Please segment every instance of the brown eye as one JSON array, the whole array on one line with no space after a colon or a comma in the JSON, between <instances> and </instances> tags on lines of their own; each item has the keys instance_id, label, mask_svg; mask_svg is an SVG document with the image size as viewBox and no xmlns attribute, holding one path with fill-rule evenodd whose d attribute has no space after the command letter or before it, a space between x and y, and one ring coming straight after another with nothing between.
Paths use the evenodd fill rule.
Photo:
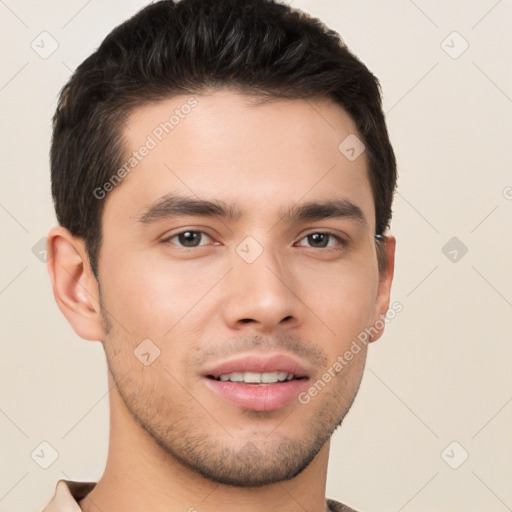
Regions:
<instances>
[{"instance_id":1,"label":"brown eye","mask_svg":"<svg viewBox=\"0 0 512 512\"><path fill-rule=\"evenodd\" d=\"M193 230L187 230L173 235L165 239L164 242L167 242L187 248L191 248L200 246L205 245L211 241L210 237L205 233L201 231ZM200 243L206 239L206 243Z\"/></svg>"},{"instance_id":2,"label":"brown eye","mask_svg":"<svg viewBox=\"0 0 512 512\"><path fill-rule=\"evenodd\" d=\"M344 246L345 244L343 240L338 236L328 232L315 232L307 235L300 241L298 246L304 246L301 242L307 240L310 247L315 248L324 248L331 247Z\"/></svg>"}]
</instances>

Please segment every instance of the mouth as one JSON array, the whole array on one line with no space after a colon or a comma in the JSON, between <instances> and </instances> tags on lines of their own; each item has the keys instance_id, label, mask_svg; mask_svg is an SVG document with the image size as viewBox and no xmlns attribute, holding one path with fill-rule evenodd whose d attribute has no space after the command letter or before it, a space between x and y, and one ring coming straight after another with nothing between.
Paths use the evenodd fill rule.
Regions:
<instances>
[{"instance_id":1,"label":"mouth","mask_svg":"<svg viewBox=\"0 0 512 512\"><path fill-rule=\"evenodd\" d=\"M212 374L205 377L222 382L234 382L255 385L272 385L293 380L305 379L307 377L299 377L292 373L289 373L285 371L275 371L271 372L240 372L224 373L215 378Z\"/></svg>"},{"instance_id":2,"label":"mouth","mask_svg":"<svg viewBox=\"0 0 512 512\"><path fill-rule=\"evenodd\" d=\"M304 390L309 380L309 373L305 366L290 356L283 354L274 354L268 355L254 354L235 358L223 362L205 371L202 376L204 384L216 395L236 406L245 410L268 411L279 409L289 404L295 400L300 392Z\"/></svg>"}]
</instances>

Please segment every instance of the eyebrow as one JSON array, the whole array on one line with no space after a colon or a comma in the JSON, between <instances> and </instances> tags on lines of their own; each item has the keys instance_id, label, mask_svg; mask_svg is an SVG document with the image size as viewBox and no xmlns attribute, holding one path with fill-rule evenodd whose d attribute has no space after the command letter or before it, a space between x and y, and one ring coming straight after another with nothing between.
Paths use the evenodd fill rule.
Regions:
<instances>
[{"instance_id":1,"label":"eyebrow","mask_svg":"<svg viewBox=\"0 0 512 512\"><path fill-rule=\"evenodd\" d=\"M180 216L194 216L215 217L233 220L237 220L243 217L243 212L234 205L229 205L222 201L197 199L174 195L166 195L147 208L137 220L144 224L150 224L157 221ZM356 221L368 229L370 225L360 207L346 199L334 199L332 200L314 201L293 205L286 210L281 212L280 218L284 221L290 223L296 223L307 220L319 220L331 218L348 218Z\"/></svg>"},{"instance_id":2,"label":"eyebrow","mask_svg":"<svg viewBox=\"0 0 512 512\"><path fill-rule=\"evenodd\" d=\"M306 220L319 220L331 218L348 218L356 221L365 227L369 229L369 224L364 214L359 206L346 199L336 199L334 200L329 200L310 202L298 205L294 205L282 215L283 221L291 223Z\"/></svg>"}]
</instances>

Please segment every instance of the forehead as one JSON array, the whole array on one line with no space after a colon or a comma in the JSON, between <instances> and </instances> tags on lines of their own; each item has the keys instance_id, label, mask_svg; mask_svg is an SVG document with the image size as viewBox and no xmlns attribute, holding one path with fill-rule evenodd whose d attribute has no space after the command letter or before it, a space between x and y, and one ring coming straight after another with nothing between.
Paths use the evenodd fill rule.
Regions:
<instances>
[{"instance_id":1,"label":"forehead","mask_svg":"<svg viewBox=\"0 0 512 512\"><path fill-rule=\"evenodd\" d=\"M169 194L178 194L196 199L219 200L240 212L244 218L257 217L260 222L269 221L287 205L322 199L350 199L362 209L373 229L374 223L374 208L364 151L357 159L349 159L339 145L358 136L355 123L342 107L328 99L273 99L269 102L258 103L252 98L228 89L220 89L204 95L183 95L140 107L133 111L126 123L123 137L126 155L122 182L109 193L104 213L121 222L123 218L132 220L150 205Z\"/></svg>"}]
</instances>

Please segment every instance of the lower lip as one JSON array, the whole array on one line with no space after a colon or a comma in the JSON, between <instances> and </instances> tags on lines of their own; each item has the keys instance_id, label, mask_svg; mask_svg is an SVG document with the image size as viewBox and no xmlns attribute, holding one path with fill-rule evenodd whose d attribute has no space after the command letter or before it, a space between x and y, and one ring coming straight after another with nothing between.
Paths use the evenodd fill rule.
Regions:
<instances>
[{"instance_id":1,"label":"lower lip","mask_svg":"<svg viewBox=\"0 0 512 512\"><path fill-rule=\"evenodd\" d=\"M205 378L205 383L212 391L233 404L244 409L258 411L268 411L278 409L288 404L297 398L300 392L304 390L307 386L308 379L299 379L273 384L265 385L238 383L227 381L220 381L213 379Z\"/></svg>"}]
</instances>

